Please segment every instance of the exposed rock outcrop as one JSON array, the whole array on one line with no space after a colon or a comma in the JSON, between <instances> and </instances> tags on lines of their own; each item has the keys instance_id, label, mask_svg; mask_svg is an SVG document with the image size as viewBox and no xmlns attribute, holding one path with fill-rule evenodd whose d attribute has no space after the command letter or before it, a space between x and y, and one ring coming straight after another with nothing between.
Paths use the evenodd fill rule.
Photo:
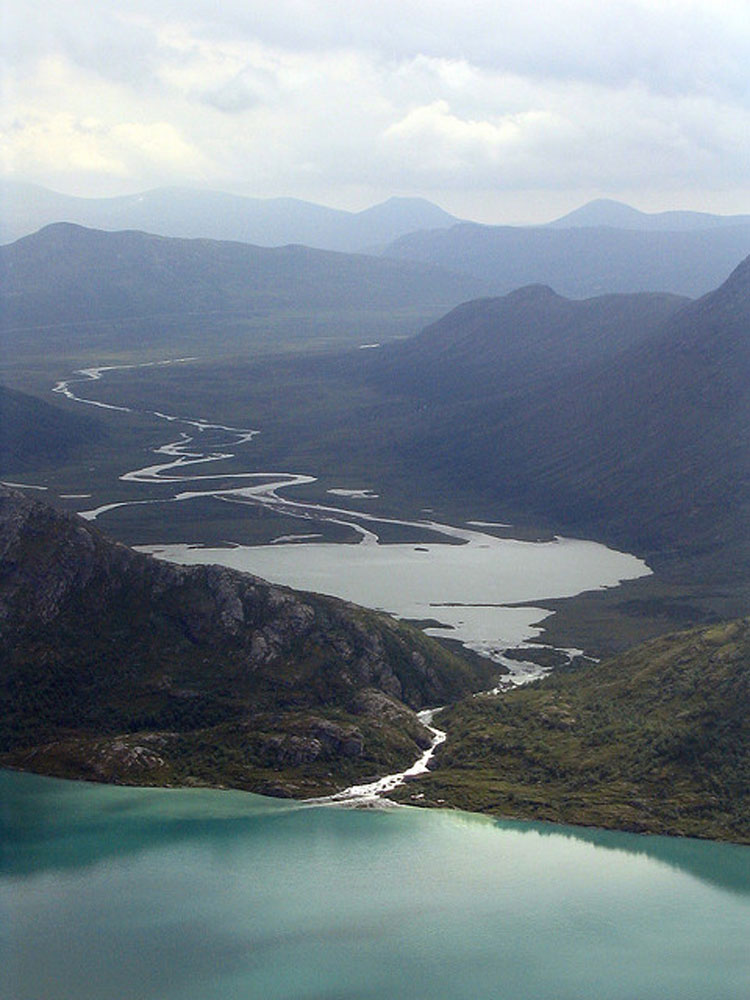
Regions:
<instances>
[{"instance_id":1,"label":"exposed rock outcrop","mask_svg":"<svg viewBox=\"0 0 750 1000\"><path fill-rule=\"evenodd\" d=\"M306 787L335 786L343 763L343 780L410 762L425 742L426 734L409 709L449 701L486 683L486 676L411 627L341 601L270 585L259 578L216 566L183 567L162 562L107 539L91 525L12 490L0 487L0 690L4 703L0 750L6 763L112 780L179 781L188 776L245 787L266 787L268 770L308 770L294 779ZM170 733L157 750L149 740Z\"/></svg>"}]
</instances>

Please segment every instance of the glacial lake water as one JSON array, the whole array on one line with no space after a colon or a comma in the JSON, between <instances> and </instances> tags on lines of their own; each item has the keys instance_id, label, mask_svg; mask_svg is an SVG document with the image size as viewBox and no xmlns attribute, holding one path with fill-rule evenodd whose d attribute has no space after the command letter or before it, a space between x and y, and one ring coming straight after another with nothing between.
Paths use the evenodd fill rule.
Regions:
<instances>
[{"instance_id":1,"label":"glacial lake water","mask_svg":"<svg viewBox=\"0 0 750 1000\"><path fill-rule=\"evenodd\" d=\"M402 808L362 810L284 802L236 792L131 789L83 784L6 772L0 773L2 809L2 866L0 872L0 993L14 1000L376 1000L481 1000L746 1000L750 994L750 851L747 847L492 820L463 813Z\"/></svg>"}]
</instances>

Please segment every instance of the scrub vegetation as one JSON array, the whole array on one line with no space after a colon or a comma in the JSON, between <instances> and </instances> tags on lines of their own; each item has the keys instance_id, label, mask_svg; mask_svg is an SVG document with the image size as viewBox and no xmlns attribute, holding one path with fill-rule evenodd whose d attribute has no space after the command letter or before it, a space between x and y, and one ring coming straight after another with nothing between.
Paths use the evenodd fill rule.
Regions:
<instances>
[{"instance_id":1,"label":"scrub vegetation","mask_svg":"<svg viewBox=\"0 0 750 1000\"><path fill-rule=\"evenodd\" d=\"M462 701L438 715L435 723L448 731L448 741L436 751L435 770L416 786L396 790L397 799L418 804L444 804L499 816L595 826L641 832L704 837L750 843L750 618L657 638L605 663L558 669L542 682L497 696L481 696Z\"/></svg>"},{"instance_id":2,"label":"scrub vegetation","mask_svg":"<svg viewBox=\"0 0 750 1000\"><path fill-rule=\"evenodd\" d=\"M215 567L178 567L130 550L70 516L0 486L0 703L0 764L61 776L139 784L204 784L232 786L274 794L303 796L336 790L363 778L406 769L430 743L430 734L416 719L414 709L447 701L487 684L496 671L487 661L466 662L410 626L332 598L275 587L249 575Z\"/></svg>"}]
</instances>

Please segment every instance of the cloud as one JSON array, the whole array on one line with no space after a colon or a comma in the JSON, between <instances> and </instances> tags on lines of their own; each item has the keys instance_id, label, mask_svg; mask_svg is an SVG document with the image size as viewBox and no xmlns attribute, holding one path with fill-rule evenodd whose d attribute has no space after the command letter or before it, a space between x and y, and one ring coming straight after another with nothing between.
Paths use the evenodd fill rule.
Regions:
<instances>
[{"instance_id":1,"label":"cloud","mask_svg":"<svg viewBox=\"0 0 750 1000\"><path fill-rule=\"evenodd\" d=\"M213 2L185 3L181 18L197 33L220 41L244 36L273 47L320 53L345 48L405 61L419 54L446 59L459 57L476 66L548 79L592 80L618 87L637 80L657 93L683 93L708 86L737 95L746 94L750 17L746 0L537 0L531 5L512 0L350 0L278 0L272 5L256 0L226 0L217 11Z\"/></svg>"},{"instance_id":2,"label":"cloud","mask_svg":"<svg viewBox=\"0 0 750 1000\"><path fill-rule=\"evenodd\" d=\"M278 90L276 82L273 75L248 65L219 87L205 89L200 97L208 104L223 112L236 114L261 106L267 106L275 100Z\"/></svg>"},{"instance_id":3,"label":"cloud","mask_svg":"<svg viewBox=\"0 0 750 1000\"><path fill-rule=\"evenodd\" d=\"M79 173L83 175L106 174L125 179L136 176L180 178L190 175L195 179L200 177L205 165L203 155L189 143L171 123L162 121L142 122L125 122L109 125L93 117L78 118L68 113L49 114L29 112L18 117L6 127L0 145L3 165L6 172L35 176L41 171L57 176Z\"/></svg>"},{"instance_id":4,"label":"cloud","mask_svg":"<svg viewBox=\"0 0 750 1000\"><path fill-rule=\"evenodd\" d=\"M0 160L6 173L33 176L41 169L55 175L63 164L66 172L76 172L83 176L93 173L103 173L119 178L127 177L128 171L125 162L117 156L105 151L98 122L88 120L76 120L71 114L58 114L21 116L6 126L0 139Z\"/></svg>"},{"instance_id":5,"label":"cloud","mask_svg":"<svg viewBox=\"0 0 750 1000\"><path fill-rule=\"evenodd\" d=\"M487 0L368 0L223 0L163 0L157 5L145 0L67 0L6 0L6 90L3 147L4 171L48 183L66 178L72 188L79 171L117 184L200 183L263 195L288 194L334 201L352 194L369 201L388 193L590 190L615 196L625 190L692 192L693 205L705 190L745 190L749 127L750 9L745 0L613 0L538 0L533 5Z\"/></svg>"},{"instance_id":6,"label":"cloud","mask_svg":"<svg viewBox=\"0 0 750 1000\"><path fill-rule=\"evenodd\" d=\"M414 108L402 119L387 128L383 138L403 165L405 157L419 164L422 171L435 172L454 179L501 170L523 158L550 137L556 137L567 130L567 123L545 109L530 109L485 120L463 118L453 114L447 101L439 100L431 104Z\"/></svg>"}]
</instances>

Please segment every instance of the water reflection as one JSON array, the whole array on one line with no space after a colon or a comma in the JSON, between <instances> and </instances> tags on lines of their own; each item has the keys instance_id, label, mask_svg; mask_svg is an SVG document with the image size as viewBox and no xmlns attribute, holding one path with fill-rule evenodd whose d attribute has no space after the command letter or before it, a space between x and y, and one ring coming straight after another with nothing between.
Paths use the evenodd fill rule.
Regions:
<instances>
[{"instance_id":1,"label":"water reflection","mask_svg":"<svg viewBox=\"0 0 750 1000\"><path fill-rule=\"evenodd\" d=\"M689 839L641 835L551 824L497 820L465 812L416 810L401 807L390 810L358 810L310 806L234 791L142 789L89 784L3 771L0 775L0 873L15 876L93 866L109 858L121 858L170 847L210 846L212 853L264 849L270 840L276 850L283 851L285 841L290 845L304 828L309 851L344 851L377 836L379 848L387 853L392 843L403 836L405 825L414 837L430 836L434 828L446 825L455 831L480 827L513 837L539 838L539 853L544 853L544 840L574 840L597 849L651 859L735 894L750 895L750 847Z\"/></svg>"}]
</instances>

